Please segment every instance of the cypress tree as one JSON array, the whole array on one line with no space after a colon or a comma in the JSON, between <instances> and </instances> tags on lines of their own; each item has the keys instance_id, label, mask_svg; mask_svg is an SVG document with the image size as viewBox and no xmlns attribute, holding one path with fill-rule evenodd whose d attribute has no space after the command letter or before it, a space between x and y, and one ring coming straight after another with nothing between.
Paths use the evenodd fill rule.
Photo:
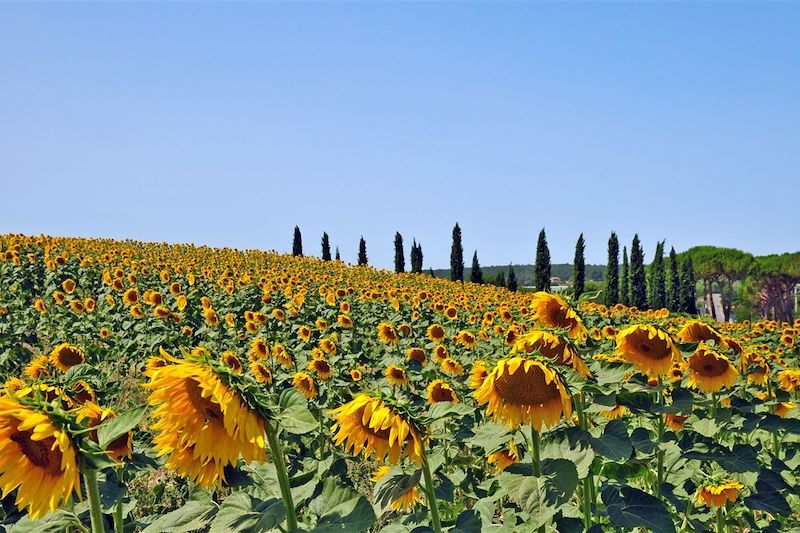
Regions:
<instances>
[{"instance_id":1,"label":"cypress tree","mask_svg":"<svg viewBox=\"0 0 800 533\"><path fill-rule=\"evenodd\" d=\"M457 222L453 228L452 237L452 241L450 261L450 279L453 281L463 281L463 272L464 268L463 251L461 235L461 231Z\"/></svg>"},{"instance_id":2,"label":"cypress tree","mask_svg":"<svg viewBox=\"0 0 800 533\"><path fill-rule=\"evenodd\" d=\"M494 284L498 286L499 287L506 287L506 281L505 274L502 270L497 273L494 279Z\"/></svg>"},{"instance_id":3,"label":"cypress tree","mask_svg":"<svg viewBox=\"0 0 800 533\"><path fill-rule=\"evenodd\" d=\"M630 304L640 309L646 309L647 305L647 293L644 260L644 255L637 233L633 239L631 252L630 265Z\"/></svg>"},{"instance_id":4,"label":"cypress tree","mask_svg":"<svg viewBox=\"0 0 800 533\"><path fill-rule=\"evenodd\" d=\"M300 230L298 226L295 226L294 230L292 252L293 256L303 256L302 245L302 238Z\"/></svg>"},{"instance_id":5,"label":"cypress tree","mask_svg":"<svg viewBox=\"0 0 800 533\"><path fill-rule=\"evenodd\" d=\"M648 303L651 309L661 309L666 307L666 297L665 270L663 257L664 245L664 240L657 243L656 249L653 261L650 268L650 278L648 298Z\"/></svg>"},{"instance_id":6,"label":"cypress tree","mask_svg":"<svg viewBox=\"0 0 800 533\"><path fill-rule=\"evenodd\" d=\"M417 245L417 258L418 264L417 269L418 272L422 272L423 268L423 250L420 242Z\"/></svg>"},{"instance_id":7,"label":"cypress tree","mask_svg":"<svg viewBox=\"0 0 800 533\"><path fill-rule=\"evenodd\" d=\"M606 305L611 306L619 302L619 242L616 233L612 232L608 241L608 256L606 274L606 288L604 301Z\"/></svg>"},{"instance_id":8,"label":"cypress tree","mask_svg":"<svg viewBox=\"0 0 800 533\"><path fill-rule=\"evenodd\" d=\"M576 244L573 271L573 287L575 299L579 299L585 290L585 261L584 257L585 245L583 234L581 233Z\"/></svg>"},{"instance_id":9,"label":"cypress tree","mask_svg":"<svg viewBox=\"0 0 800 533\"><path fill-rule=\"evenodd\" d=\"M680 311L692 314L697 314L695 292L696 288L694 271L691 257L687 256L683 261L681 267L680 281L681 291L681 305Z\"/></svg>"},{"instance_id":10,"label":"cypress tree","mask_svg":"<svg viewBox=\"0 0 800 533\"><path fill-rule=\"evenodd\" d=\"M338 246L336 247L335 256L335 260L337 261L341 261L340 251L339 250Z\"/></svg>"},{"instance_id":11,"label":"cypress tree","mask_svg":"<svg viewBox=\"0 0 800 533\"><path fill-rule=\"evenodd\" d=\"M517 289L517 281L516 277L515 272L511 264L509 265L508 274L506 280L506 286L510 291L515 292Z\"/></svg>"},{"instance_id":12,"label":"cypress tree","mask_svg":"<svg viewBox=\"0 0 800 533\"><path fill-rule=\"evenodd\" d=\"M395 272L400 273L405 272L405 263L403 245L403 240L401 234L397 231L394 239L395 257Z\"/></svg>"},{"instance_id":13,"label":"cypress tree","mask_svg":"<svg viewBox=\"0 0 800 533\"><path fill-rule=\"evenodd\" d=\"M471 269L470 276L470 281L474 283L483 284L483 274L479 263L477 253L477 249L473 256Z\"/></svg>"},{"instance_id":14,"label":"cypress tree","mask_svg":"<svg viewBox=\"0 0 800 533\"><path fill-rule=\"evenodd\" d=\"M328 234L324 231L321 242L322 252L322 261L331 261L331 254Z\"/></svg>"},{"instance_id":15,"label":"cypress tree","mask_svg":"<svg viewBox=\"0 0 800 533\"><path fill-rule=\"evenodd\" d=\"M627 247L623 246L623 256L622 271L620 283L620 296L619 300L622 304L627 306L630 305L630 278L628 256Z\"/></svg>"},{"instance_id":16,"label":"cypress tree","mask_svg":"<svg viewBox=\"0 0 800 533\"><path fill-rule=\"evenodd\" d=\"M670 280L668 294L668 299L667 303L668 307L671 311L680 311L681 305L681 288L677 255L673 247L672 246L669 254L670 268Z\"/></svg>"},{"instance_id":17,"label":"cypress tree","mask_svg":"<svg viewBox=\"0 0 800 533\"><path fill-rule=\"evenodd\" d=\"M412 243L411 254L411 273L421 273L422 271L423 257L421 244L418 244L414 238Z\"/></svg>"},{"instance_id":18,"label":"cypress tree","mask_svg":"<svg viewBox=\"0 0 800 533\"><path fill-rule=\"evenodd\" d=\"M364 239L362 235L359 244L358 261L358 265L368 265L368 260L366 250L366 244Z\"/></svg>"},{"instance_id":19,"label":"cypress tree","mask_svg":"<svg viewBox=\"0 0 800 533\"><path fill-rule=\"evenodd\" d=\"M545 229L543 227L538 237L534 271L533 286L536 291L550 291L551 265L549 250L546 239Z\"/></svg>"}]
</instances>

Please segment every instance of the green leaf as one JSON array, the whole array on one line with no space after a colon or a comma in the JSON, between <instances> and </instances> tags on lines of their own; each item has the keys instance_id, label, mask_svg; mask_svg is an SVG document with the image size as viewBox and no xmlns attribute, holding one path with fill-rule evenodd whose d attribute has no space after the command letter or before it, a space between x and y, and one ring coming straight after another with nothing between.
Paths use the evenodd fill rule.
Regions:
<instances>
[{"instance_id":1,"label":"green leaf","mask_svg":"<svg viewBox=\"0 0 800 533\"><path fill-rule=\"evenodd\" d=\"M374 488L375 500L384 510L396 499L410 490L419 485L422 473L422 469L417 469L411 475L407 474L399 467L394 467L379 480Z\"/></svg>"},{"instance_id":2,"label":"green leaf","mask_svg":"<svg viewBox=\"0 0 800 533\"><path fill-rule=\"evenodd\" d=\"M548 443L543 452L542 456L553 458L562 458L570 461L575 465L579 479L583 479L588 475L592 462L596 456L595 452L588 444L583 441L577 441L574 447L572 447L569 439L565 438L561 440Z\"/></svg>"},{"instance_id":3,"label":"green leaf","mask_svg":"<svg viewBox=\"0 0 800 533\"><path fill-rule=\"evenodd\" d=\"M265 531L277 527L283 520L285 516L285 508L282 501L276 498L263 501L253 497L243 492L235 492L226 498L221 504L211 525L209 532L214 533Z\"/></svg>"},{"instance_id":4,"label":"green leaf","mask_svg":"<svg viewBox=\"0 0 800 533\"><path fill-rule=\"evenodd\" d=\"M332 478L327 478L324 483L322 494L311 504L320 516L312 533L330 533L335 532L360 533L370 528L377 521L373 508L365 498L351 489L341 486Z\"/></svg>"},{"instance_id":5,"label":"green leaf","mask_svg":"<svg viewBox=\"0 0 800 533\"><path fill-rule=\"evenodd\" d=\"M81 523L78 517L73 513L60 509L37 520L31 520L27 515L23 516L20 520L6 530L9 533L60 533L74 528Z\"/></svg>"},{"instance_id":6,"label":"green leaf","mask_svg":"<svg viewBox=\"0 0 800 533\"><path fill-rule=\"evenodd\" d=\"M605 426L602 437L598 438L591 437L591 444L596 453L600 455L616 461L620 461L629 459L633 451L633 447L624 422L621 420L612 420Z\"/></svg>"},{"instance_id":7,"label":"green leaf","mask_svg":"<svg viewBox=\"0 0 800 533\"><path fill-rule=\"evenodd\" d=\"M431 406L424 416L430 422L453 416L463 417L475 413L475 408L463 403L437 402Z\"/></svg>"},{"instance_id":8,"label":"green leaf","mask_svg":"<svg viewBox=\"0 0 800 533\"><path fill-rule=\"evenodd\" d=\"M548 490L550 491L550 496L555 498L558 506L569 500L574 492L578 484L578 475L576 467L574 463L565 458L559 458L557 459L546 459L542 461L542 474L548 477L552 483L547 483Z\"/></svg>"},{"instance_id":9,"label":"green leaf","mask_svg":"<svg viewBox=\"0 0 800 533\"><path fill-rule=\"evenodd\" d=\"M458 515L454 527L448 533L481 533L483 529L483 525L479 514L474 510L465 510Z\"/></svg>"},{"instance_id":10,"label":"green leaf","mask_svg":"<svg viewBox=\"0 0 800 533\"><path fill-rule=\"evenodd\" d=\"M139 424L145 413L146 406L142 405L127 411L106 421L98 427L97 432L99 446L105 450L108 444L127 433Z\"/></svg>"},{"instance_id":11,"label":"green leaf","mask_svg":"<svg viewBox=\"0 0 800 533\"><path fill-rule=\"evenodd\" d=\"M204 502L196 500L191 500L183 506L173 511L156 517L141 533L185 533L206 527L210 523L217 511L217 506L210 500Z\"/></svg>"},{"instance_id":12,"label":"green leaf","mask_svg":"<svg viewBox=\"0 0 800 533\"><path fill-rule=\"evenodd\" d=\"M634 429L631 435L631 440L633 445L636 450L644 454L648 455L654 452L656 448L656 444L653 440L654 435L652 431L642 427L639 427Z\"/></svg>"},{"instance_id":13,"label":"green leaf","mask_svg":"<svg viewBox=\"0 0 800 533\"><path fill-rule=\"evenodd\" d=\"M696 432L706 437L711 438L715 436L719 430L719 428L714 419L709 418L705 418L696 421L692 423L692 429Z\"/></svg>"},{"instance_id":14,"label":"green leaf","mask_svg":"<svg viewBox=\"0 0 800 533\"><path fill-rule=\"evenodd\" d=\"M747 507L753 510L761 510L778 515L789 516L792 511L785 497L776 491L765 491L756 493L744 498L744 502Z\"/></svg>"},{"instance_id":15,"label":"green leaf","mask_svg":"<svg viewBox=\"0 0 800 533\"><path fill-rule=\"evenodd\" d=\"M511 438L511 434L506 426L490 421L480 426L479 426L474 436L468 440L468 444L472 446L476 446L484 449L487 454L493 452L509 442Z\"/></svg>"},{"instance_id":16,"label":"green leaf","mask_svg":"<svg viewBox=\"0 0 800 533\"><path fill-rule=\"evenodd\" d=\"M319 427L319 421L311 412L308 408L308 403L305 397L293 387L282 392L279 399L279 405L281 409L279 416L280 427L289 433L300 435L308 433L315 430Z\"/></svg>"},{"instance_id":17,"label":"green leaf","mask_svg":"<svg viewBox=\"0 0 800 533\"><path fill-rule=\"evenodd\" d=\"M557 513L558 509L554 500L548 493L546 477L525 476L513 474L506 474L499 477L501 484L508 492L509 497L523 509L529 516L529 525L535 529L548 523Z\"/></svg>"},{"instance_id":18,"label":"green leaf","mask_svg":"<svg viewBox=\"0 0 800 533\"><path fill-rule=\"evenodd\" d=\"M606 485L601 491L601 497L612 523L618 527L623 528L644 527L656 533L675 533L675 527L671 516L662 501L636 488L624 486L620 489L613 485Z\"/></svg>"}]
</instances>

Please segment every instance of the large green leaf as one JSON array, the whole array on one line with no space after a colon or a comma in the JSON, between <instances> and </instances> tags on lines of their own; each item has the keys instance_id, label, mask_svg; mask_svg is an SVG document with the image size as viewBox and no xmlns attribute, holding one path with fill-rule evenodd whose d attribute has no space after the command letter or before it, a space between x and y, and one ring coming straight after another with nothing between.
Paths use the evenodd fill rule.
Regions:
<instances>
[{"instance_id":1,"label":"large green leaf","mask_svg":"<svg viewBox=\"0 0 800 533\"><path fill-rule=\"evenodd\" d=\"M242 492L235 492L227 497L220 506L213 521L211 522L210 533L250 532L267 531L275 527L282 522L285 516L285 509L282 500L275 498L265 501L260 500Z\"/></svg>"},{"instance_id":2,"label":"large green leaf","mask_svg":"<svg viewBox=\"0 0 800 533\"><path fill-rule=\"evenodd\" d=\"M475 409L469 405L463 403L437 402L431 406L425 414L425 417L429 423L445 418L454 416L461 417L474 413Z\"/></svg>"},{"instance_id":3,"label":"large green leaf","mask_svg":"<svg viewBox=\"0 0 800 533\"><path fill-rule=\"evenodd\" d=\"M217 505L209 498L207 501L191 500L181 507L168 513L156 517L141 533L183 533L197 530L206 527L215 516L217 509Z\"/></svg>"},{"instance_id":4,"label":"large green leaf","mask_svg":"<svg viewBox=\"0 0 800 533\"><path fill-rule=\"evenodd\" d=\"M641 527L646 528L656 533L675 533L675 527L671 516L662 501L636 488L624 486L621 489L613 485L606 485L601 491L601 497L612 523L616 526L622 528L628 528Z\"/></svg>"},{"instance_id":5,"label":"large green leaf","mask_svg":"<svg viewBox=\"0 0 800 533\"><path fill-rule=\"evenodd\" d=\"M312 533L330 533L335 532L360 533L367 530L377 519L371 505L363 496L348 488L341 485L333 478L328 478L324 481L322 492L309 506L310 511L319 516L316 527L312 529Z\"/></svg>"},{"instance_id":6,"label":"large green leaf","mask_svg":"<svg viewBox=\"0 0 800 533\"><path fill-rule=\"evenodd\" d=\"M280 396L279 401L280 412L278 417L281 428L289 433L296 434L306 434L320 427L319 421L311 412L308 408L308 403L305 397L300 392L292 388L283 391Z\"/></svg>"},{"instance_id":7,"label":"large green leaf","mask_svg":"<svg viewBox=\"0 0 800 533\"><path fill-rule=\"evenodd\" d=\"M620 461L629 459L633 451L633 447L624 422L621 420L611 420L605 427L602 436L598 438L591 437L591 444L596 453L615 461Z\"/></svg>"},{"instance_id":8,"label":"large green leaf","mask_svg":"<svg viewBox=\"0 0 800 533\"><path fill-rule=\"evenodd\" d=\"M486 453L492 452L504 445L511 439L511 435L507 426L506 426L489 421L484 424L480 425L472 438L467 443L473 446L477 446L484 449Z\"/></svg>"},{"instance_id":9,"label":"large green leaf","mask_svg":"<svg viewBox=\"0 0 800 533\"><path fill-rule=\"evenodd\" d=\"M112 442L128 432L138 425L145 413L146 406L142 405L127 411L106 421L97 428L98 445L104 449Z\"/></svg>"}]
</instances>

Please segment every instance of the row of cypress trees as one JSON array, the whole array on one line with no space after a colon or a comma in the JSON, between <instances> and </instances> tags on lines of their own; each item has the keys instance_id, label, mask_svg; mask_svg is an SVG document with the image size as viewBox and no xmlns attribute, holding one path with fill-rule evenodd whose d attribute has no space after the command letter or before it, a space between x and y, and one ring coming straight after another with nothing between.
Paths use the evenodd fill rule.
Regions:
<instances>
[{"instance_id":1,"label":"row of cypress trees","mask_svg":"<svg viewBox=\"0 0 800 533\"><path fill-rule=\"evenodd\" d=\"M670 249L667 274L667 264L664 260L665 241L658 241L653 261L648 270L644 263L644 254L638 234L634 235L629 258L627 246L623 247L621 269L619 262L619 241L616 233L612 232L608 242L608 253L603 300L607 305L623 304L641 309L654 308L667 308L673 311L695 313L695 282L693 265L690 256L679 262L674 247ZM533 287L535 291L551 291L551 259L544 227L538 235L534 268ZM454 281L464 281L464 261L461 228L457 222L453 228L450 261L450 279ZM579 298L585 291L585 241L582 232L576 242L572 285L575 298ZM405 272L405 255L402 235L396 231L394 242L395 252L395 272ZM414 240L411 249L411 272L416 273L422 272L423 257L422 246ZM514 290L518 289L514 269L509 265L508 275L502 272L491 282ZM476 283L485 283L476 250L473 254L470 281ZM298 226L294 228L293 255L302 257L302 237ZM362 236L359 242L358 265L367 265L366 242ZM322 235L322 260L331 260L329 238L326 232ZM340 261L340 254L337 246L335 259Z\"/></svg>"}]
</instances>

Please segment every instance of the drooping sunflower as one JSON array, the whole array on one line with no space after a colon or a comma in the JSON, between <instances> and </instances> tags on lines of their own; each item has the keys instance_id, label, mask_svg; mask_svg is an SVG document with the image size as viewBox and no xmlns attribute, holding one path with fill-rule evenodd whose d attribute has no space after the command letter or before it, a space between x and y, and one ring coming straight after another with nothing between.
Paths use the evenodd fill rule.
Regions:
<instances>
[{"instance_id":1,"label":"drooping sunflower","mask_svg":"<svg viewBox=\"0 0 800 533\"><path fill-rule=\"evenodd\" d=\"M454 376L459 376L463 374L463 367L460 362L455 359L451 357L447 357L441 361L441 368L443 372L449 375Z\"/></svg>"},{"instance_id":2,"label":"drooping sunflower","mask_svg":"<svg viewBox=\"0 0 800 533\"><path fill-rule=\"evenodd\" d=\"M269 347L263 338L255 338L251 341L250 356L250 361L266 359L270 353Z\"/></svg>"},{"instance_id":3,"label":"drooping sunflower","mask_svg":"<svg viewBox=\"0 0 800 533\"><path fill-rule=\"evenodd\" d=\"M744 485L734 480L725 480L725 481L709 483L702 486L698 489L696 500L697 503L703 503L710 507L723 507L729 502L733 503L737 500L739 493L744 487Z\"/></svg>"},{"instance_id":4,"label":"drooping sunflower","mask_svg":"<svg viewBox=\"0 0 800 533\"><path fill-rule=\"evenodd\" d=\"M272 383L273 379L272 374L270 370L266 365L259 361L255 361L250 364L250 369L253 376L257 382L268 385Z\"/></svg>"},{"instance_id":5,"label":"drooping sunflower","mask_svg":"<svg viewBox=\"0 0 800 533\"><path fill-rule=\"evenodd\" d=\"M627 361L633 364L639 371L652 377L669 374L674 361L681 361L681 354L667 333L651 325L633 325L621 331L616 337L617 353Z\"/></svg>"},{"instance_id":6,"label":"drooping sunflower","mask_svg":"<svg viewBox=\"0 0 800 533\"><path fill-rule=\"evenodd\" d=\"M299 391L308 399L314 399L317 395L317 388L312 376L302 371L294 374L292 381L293 387Z\"/></svg>"},{"instance_id":7,"label":"drooping sunflower","mask_svg":"<svg viewBox=\"0 0 800 533\"><path fill-rule=\"evenodd\" d=\"M723 348L727 348L727 343L721 334L711 325L698 320L691 320L685 324L677 334L676 339L680 342L684 343L703 342L713 340L718 347Z\"/></svg>"},{"instance_id":8,"label":"drooping sunflower","mask_svg":"<svg viewBox=\"0 0 800 533\"><path fill-rule=\"evenodd\" d=\"M800 389L800 369L786 369L780 371L778 374L780 388L785 391L790 392Z\"/></svg>"},{"instance_id":9,"label":"drooping sunflower","mask_svg":"<svg viewBox=\"0 0 800 533\"><path fill-rule=\"evenodd\" d=\"M398 336L396 331L393 325L387 322L382 322L377 326L378 336L379 340L384 344L391 345L398 343Z\"/></svg>"},{"instance_id":10,"label":"drooping sunflower","mask_svg":"<svg viewBox=\"0 0 800 533\"><path fill-rule=\"evenodd\" d=\"M476 360L473 364L472 368L470 372L470 378L469 387L472 389L478 389L482 384L489 372L483 360Z\"/></svg>"},{"instance_id":11,"label":"drooping sunflower","mask_svg":"<svg viewBox=\"0 0 800 533\"><path fill-rule=\"evenodd\" d=\"M264 451L264 420L244 402L238 392L222 381L213 369L199 361L179 360L147 372L149 381L142 386L152 391L147 400L154 409L152 415L155 421L151 426L154 435L153 442L159 456L171 454L168 463L178 473L206 486L219 483L224 466L237 464L240 456L248 463L255 460L263 462L266 458Z\"/></svg>"},{"instance_id":12,"label":"drooping sunflower","mask_svg":"<svg viewBox=\"0 0 800 533\"><path fill-rule=\"evenodd\" d=\"M394 407L383 400L361 392L351 401L331 411L335 424L331 427L335 445L344 444L345 451L356 455L363 454L365 458L371 456L379 463L387 460L391 464L396 464L403 456L419 464L422 460L423 446L421 432Z\"/></svg>"},{"instance_id":13,"label":"drooping sunflower","mask_svg":"<svg viewBox=\"0 0 800 533\"><path fill-rule=\"evenodd\" d=\"M468 330L460 330L456 337L456 342L469 349L474 349L477 345L477 339L474 333Z\"/></svg>"},{"instance_id":14,"label":"drooping sunflower","mask_svg":"<svg viewBox=\"0 0 800 533\"><path fill-rule=\"evenodd\" d=\"M432 404L439 402L459 403L459 399L454 389L443 380L437 379L430 383L427 388L427 403Z\"/></svg>"},{"instance_id":15,"label":"drooping sunflower","mask_svg":"<svg viewBox=\"0 0 800 533\"><path fill-rule=\"evenodd\" d=\"M44 413L23 405L15 398L0 395L0 486L4 497L16 489L16 506L21 509L27 508L30 518L35 519L54 511L70 499L73 493L80 497L79 471L76 458L77 450L69 436Z\"/></svg>"},{"instance_id":16,"label":"drooping sunflower","mask_svg":"<svg viewBox=\"0 0 800 533\"><path fill-rule=\"evenodd\" d=\"M404 369L396 365L391 365L386 368L384 373L385 377L390 384L404 387L409 385L408 377Z\"/></svg>"},{"instance_id":17,"label":"drooping sunflower","mask_svg":"<svg viewBox=\"0 0 800 533\"><path fill-rule=\"evenodd\" d=\"M50 362L60 371L65 372L74 366L85 362L85 356L83 351L79 348L68 343L62 343L54 348L50 356Z\"/></svg>"},{"instance_id":18,"label":"drooping sunflower","mask_svg":"<svg viewBox=\"0 0 800 533\"><path fill-rule=\"evenodd\" d=\"M598 414L601 416L610 420L618 419L623 417L627 411L626 407L622 405L617 405L611 409L602 411Z\"/></svg>"},{"instance_id":19,"label":"drooping sunflower","mask_svg":"<svg viewBox=\"0 0 800 533\"><path fill-rule=\"evenodd\" d=\"M561 336L547 331L539 330L533 330L522 337L515 345L512 353L531 353L538 352L543 356L553 361L554 364L559 365L568 366L580 375L586 378L590 377L591 373L585 363L580 357L572 344L565 338Z\"/></svg>"},{"instance_id":20,"label":"drooping sunflower","mask_svg":"<svg viewBox=\"0 0 800 533\"><path fill-rule=\"evenodd\" d=\"M779 402L775 407L775 414L780 417L784 418L792 411L797 408L797 404L793 402Z\"/></svg>"},{"instance_id":21,"label":"drooping sunflower","mask_svg":"<svg viewBox=\"0 0 800 533\"><path fill-rule=\"evenodd\" d=\"M423 501L423 494L416 486L409 489L392 500L390 506L392 510L407 512L413 511L414 507ZM370 479L372 482L376 483L386 475L391 470L391 466L387 465L383 465L374 472Z\"/></svg>"},{"instance_id":22,"label":"drooping sunflower","mask_svg":"<svg viewBox=\"0 0 800 533\"><path fill-rule=\"evenodd\" d=\"M688 416L675 415L671 414L664 415L664 420L667 426L674 431L678 431L682 430L685 422L688 418Z\"/></svg>"},{"instance_id":23,"label":"drooping sunflower","mask_svg":"<svg viewBox=\"0 0 800 533\"><path fill-rule=\"evenodd\" d=\"M286 348L281 344L275 344L272 350L272 354L281 366L285 368L290 368L293 366L294 362L291 356Z\"/></svg>"},{"instance_id":24,"label":"drooping sunflower","mask_svg":"<svg viewBox=\"0 0 800 533\"><path fill-rule=\"evenodd\" d=\"M43 377L51 375L52 365L49 357L45 355L41 355L33 358L25 367L23 370L24 375L33 379L39 379Z\"/></svg>"},{"instance_id":25,"label":"drooping sunflower","mask_svg":"<svg viewBox=\"0 0 800 533\"><path fill-rule=\"evenodd\" d=\"M407 349L406 353L406 357L407 361L414 361L418 362L422 366L426 365L428 360L424 350L418 347L412 347Z\"/></svg>"},{"instance_id":26,"label":"drooping sunflower","mask_svg":"<svg viewBox=\"0 0 800 533\"><path fill-rule=\"evenodd\" d=\"M517 356L500 360L488 375L479 389L473 394L479 405L487 404L486 416L493 416L495 421L500 420L514 430L522 424L530 424L538 431L556 424L563 416L570 418L572 411L572 403L570 397L557 372L541 362Z\"/></svg>"},{"instance_id":27,"label":"drooping sunflower","mask_svg":"<svg viewBox=\"0 0 800 533\"><path fill-rule=\"evenodd\" d=\"M534 294L530 307L532 312L531 319L541 326L553 328L567 329L570 337L584 341L588 338L588 332L581 319L572 307L558 295L541 291Z\"/></svg>"},{"instance_id":28,"label":"drooping sunflower","mask_svg":"<svg viewBox=\"0 0 800 533\"><path fill-rule=\"evenodd\" d=\"M307 370L312 370L317 374L318 378L322 380L326 380L330 379L333 375L333 370L332 366L326 359L322 358L319 359L315 358L308 362Z\"/></svg>"},{"instance_id":29,"label":"drooping sunflower","mask_svg":"<svg viewBox=\"0 0 800 533\"><path fill-rule=\"evenodd\" d=\"M519 452L513 440L510 440L505 448L488 455L487 460L489 464L495 464L495 471L498 473L519 461Z\"/></svg>"},{"instance_id":30,"label":"drooping sunflower","mask_svg":"<svg viewBox=\"0 0 800 533\"><path fill-rule=\"evenodd\" d=\"M739 374L735 367L727 357L711 350L702 342L693 355L688 358L684 365L688 377L687 384L692 387L707 393L719 392L723 387L732 387Z\"/></svg>"}]
</instances>

